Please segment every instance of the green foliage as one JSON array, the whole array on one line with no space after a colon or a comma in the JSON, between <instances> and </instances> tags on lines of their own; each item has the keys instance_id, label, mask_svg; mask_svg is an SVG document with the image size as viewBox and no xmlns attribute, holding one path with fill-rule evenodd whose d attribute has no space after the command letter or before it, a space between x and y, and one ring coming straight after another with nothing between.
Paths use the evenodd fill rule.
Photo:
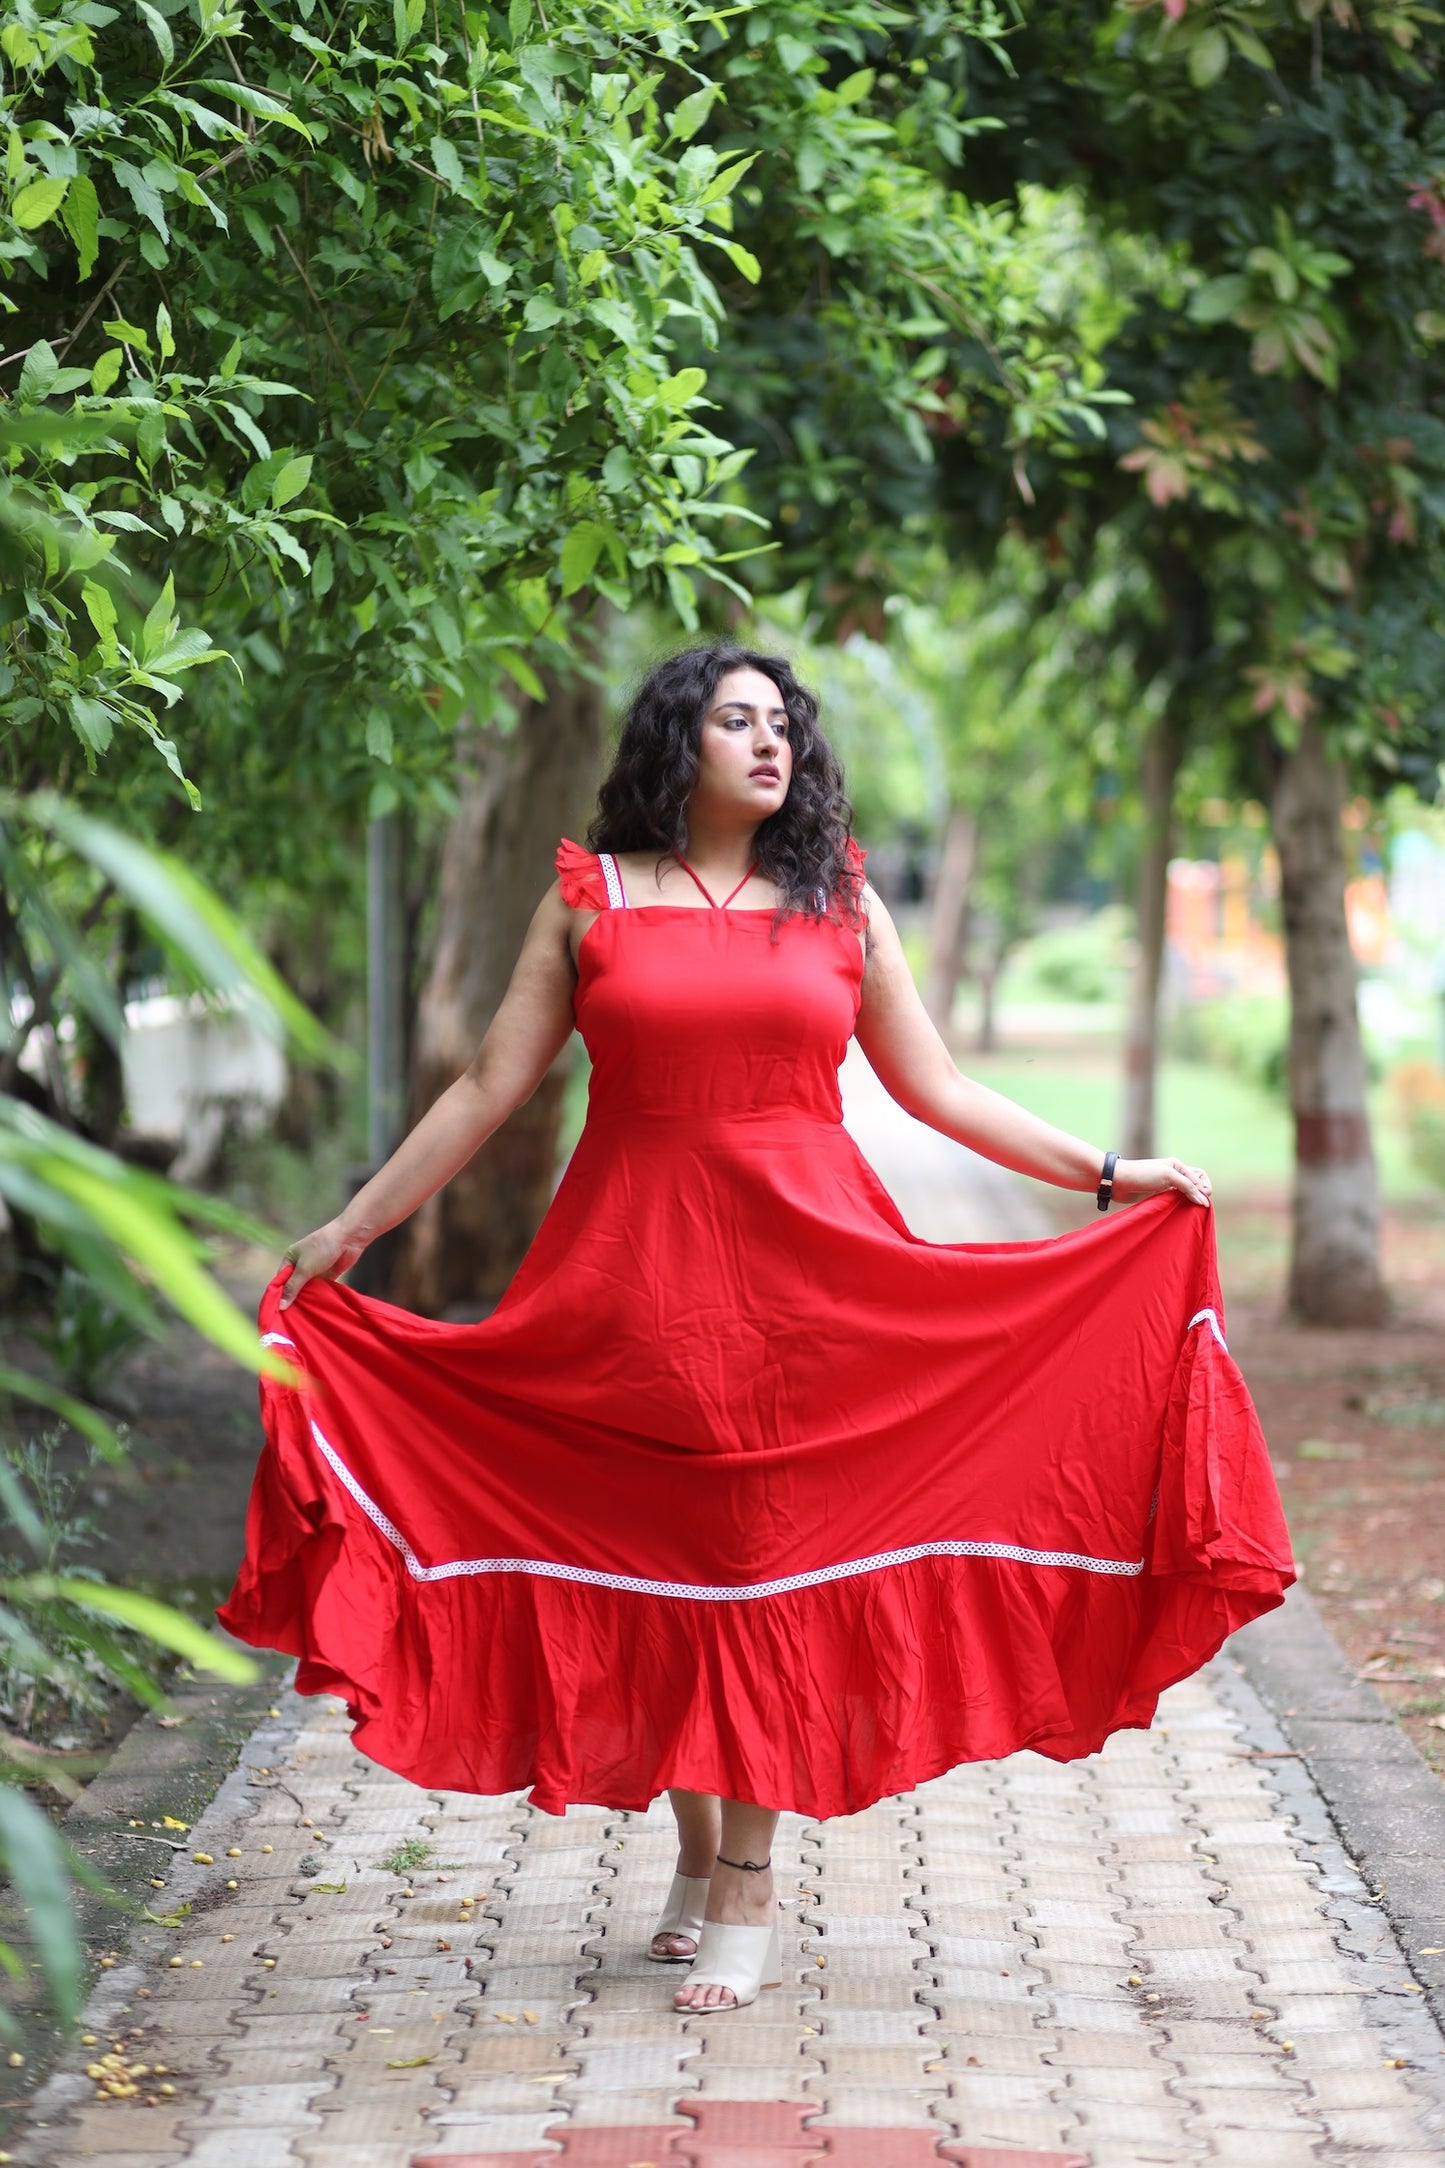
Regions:
<instances>
[{"instance_id":1,"label":"green foliage","mask_svg":"<svg viewBox=\"0 0 1445 2168\"><path fill-rule=\"evenodd\" d=\"M1391 1079L1393 1097L1408 1140L1411 1156L1421 1173L1436 1187L1445 1191L1445 1074L1428 1062L1410 1062L1397 1069Z\"/></svg>"},{"instance_id":2,"label":"green foliage","mask_svg":"<svg viewBox=\"0 0 1445 2168\"><path fill-rule=\"evenodd\" d=\"M78 2014L85 1968L69 1900L74 1881L103 1890L93 1873L62 1840L45 1814L19 1787L41 1785L73 1798L96 1764L58 1724L85 1729L122 1690L151 1707L165 1706L154 1648L168 1649L217 1678L250 1679L255 1671L251 1661L165 1603L105 1584L83 1561L95 1535L92 1521L77 1509L79 1493L96 1459L65 1472L58 1463L59 1431L37 1438L0 1437L0 1778L0 1851L0 1872L25 1901L25 1946L0 1939L0 1970L21 1983L33 1956L56 2014L67 2023ZM0 2000L0 2032L15 2037L15 2016Z\"/></svg>"},{"instance_id":3,"label":"green foliage","mask_svg":"<svg viewBox=\"0 0 1445 2168\"><path fill-rule=\"evenodd\" d=\"M711 340L721 312L709 265L749 268L726 233L730 196L749 163L693 141L712 93L687 81L701 10L670 0L627 11L514 6L506 17L451 6L381 15L266 4L144 16L145 36L121 13L66 0L17 30L2 102L11 145L0 222L14 302L38 334L21 361L4 570L12 622L24 625L7 691L26 779L67 772L61 725L92 764L126 723L146 732L178 772L204 763L160 735L153 701L178 698L174 673L225 653L267 685L279 733L347 683L327 742L342 769L375 776L395 739L430 746L460 713L504 715L508 688L536 689L532 652L569 645L566 597L663 592L686 620L699 574L724 579L710 500L743 462L705 427L704 372L674 362L677 327Z\"/></svg>"},{"instance_id":4,"label":"green foliage","mask_svg":"<svg viewBox=\"0 0 1445 2168\"><path fill-rule=\"evenodd\" d=\"M1086 1005L1121 1001L1127 992L1127 913L1111 906L1076 924L1057 926L1034 936L1019 956L1010 978L1010 990L1017 989L1017 974L1024 974L1035 987L1059 1000Z\"/></svg>"},{"instance_id":5,"label":"green foliage","mask_svg":"<svg viewBox=\"0 0 1445 2168\"><path fill-rule=\"evenodd\" d=\"M66 1386L84 1400L101 1397L117 1363L145 1336L131 1309L111 1303L100 1288L70 1265L61 1268L47 1302L46 1325L32 1335L47 1355Z\"/></svg>"},{"instance_id":6,"label":"green foliage","mask_svg":"<svg viewBox=\"0 0 1445 2168\"><path fill-rule=\"evenodd\" d=\"M1288 1098L1288 1056L1289 1024L1288 1003L1283 995L1234 995L1188 1005L1173 1018L1168 1031L1172 1050L1188 1058L1206 1061L1239 1077L1282 1101Z\"/></svg>"},{"instance_id":7,"label":"green foliage","mask_svg":"<svg viewBox=\"0 0 1445 2168\"><path fill-rule=\"evenodd\" d=\"M156 1318L145 1288L151 1284L196 1328L249 1368L273 1369L276 1360L258 1347L254 1329L206 1271L205 1245L193 1228L227 1229L267 1241L269 1233L219 1200L187 1191L142 1168L124 1163L27 1101L0 1089L0 1198L40 1223L52 1244L111 1309L149 1330ZM41 942L49 951L48 966L37 967L26 946L5 957L24 956L32 987L31 1026L41 1017L40 994L52 1008L64 991L104 1035L118 1037L119 1013L89 961L80 925L54 900L55 874L46 854L59 842L76 872L99 877L115 890L191 972L240 1002L295 1049L323 1058L343 1058L265 963L233 914L185 867L45 794L0 801L0 862L9 906L0 930ZM0 1085L14 1084L25 1026L0 1059ZM59 1406L43 1387L30 1395Z\"/></svg>"},{"instance_id":8,"label":"green foliage","mask_svg":"<svg viewBox=\"0 0 1445 2168\"><path fill-rule=\"evenodd\" d=\"M1007 77L982 56L971 107L1008 124L980 144L979 158L994 184L1074 187L1097 234L1135 237L1119 318L1100 354L1111 380L1135 402L1109 424L1115 467L1050 459L1037 464L1041 510L1052 520L1065 499L1092 519L1120 520L1158 583L1175 695L1197 735L1231 742L1239 784L1265 795L1272 764L1306 719L1317 716L1365 789L1378 793L1399 780L1433 796L1445 750L1445 424L1445 122L1434 87L1445 59L1445 18L1433 7L1367 1L1349 10L1274 1L1094 2L1078 14L1038 13L1011 47Z\"/></svg>"},{"instance_id":9,"label":"green foliage","mask_svg":"<svg viewBox=\"0 0 1445 2168\"><path fill-rule=\"evenodd\" d=\"M12 1886L24 1890L29 1911L30 1939L56 2014L67 2025L78 2016L85 1980L84 1958L70 1900L72 1882L82 1877L83 1865L65 1844L45 1814L19 1790L0 1784L0 1865ZM10 1942L0 1938L0 1966L13 1982L25 1975L25 1955ZM0 2000L0 2032L11 2038L19 2036L14 2017Z\"/></svg>"},{"instance_id":10,"label":"green foliage","mask_svg":"<svg viewBox=\"0 0 1445 2168\"><path fill-rule=\"evenodd\" d=\"M435 1847L429 1842L412 1837L401 1841L379 1862L383 1871L395 1874L408 1874L426 1868L435 1856Z\"/></svg>"}]
</instances>

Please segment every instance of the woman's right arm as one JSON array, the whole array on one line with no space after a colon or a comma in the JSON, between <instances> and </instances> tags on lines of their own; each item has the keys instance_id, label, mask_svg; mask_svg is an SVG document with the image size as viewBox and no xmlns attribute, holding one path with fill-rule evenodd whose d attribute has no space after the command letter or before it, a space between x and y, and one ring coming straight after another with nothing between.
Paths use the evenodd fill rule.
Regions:
<instances>
[{"instance_id":1,"label":"woman's right arm","mask_svg":"<svg viewBox=\"0 0 1445 2168\"><path fill-rule=\"evenodd\" d=\"M576 977L569 939L575 917L554 885L535 912L505 995L469 1068L440 1096L387 1161L334 1220L305 1236L286 1253L294 1265L280 1298L286 1309L312 1277L336 1278L353 1264L371 1240L407 1217L457 1173L496 1129L533 1094L573 1030L573 995Z\"/></svg>"}]
</instances>

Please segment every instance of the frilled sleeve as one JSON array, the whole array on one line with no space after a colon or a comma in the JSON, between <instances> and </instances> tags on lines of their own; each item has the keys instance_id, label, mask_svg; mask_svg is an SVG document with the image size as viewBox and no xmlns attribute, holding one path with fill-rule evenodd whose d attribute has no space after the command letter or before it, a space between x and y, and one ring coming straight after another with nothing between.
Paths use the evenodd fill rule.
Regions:
<instances>
[{"instance_id":1,"label":"frilled sleeve","mask_svg":"<svg viewBox=\"0 0 1445 2168\"><path fill-rule=\"evenodd\" d=\"M563 901L570 909L604 910L608 903L602 871L597 855L564 838L558 845L555 861Z\"/></svg>"},{"instance_id":2,"label":"frilled sleeve","mask_svg":"<svg viewBox=\"0 0 1445 2168\"><path fill-rule=\"evenodd\" d=\"M862 900L866 876L865 869L866 851L850 837L846 843L844 865L833 900L833 908L839 920L851 930L861 932L867 927L867 913Z\"/></svg>"}]
</instances>

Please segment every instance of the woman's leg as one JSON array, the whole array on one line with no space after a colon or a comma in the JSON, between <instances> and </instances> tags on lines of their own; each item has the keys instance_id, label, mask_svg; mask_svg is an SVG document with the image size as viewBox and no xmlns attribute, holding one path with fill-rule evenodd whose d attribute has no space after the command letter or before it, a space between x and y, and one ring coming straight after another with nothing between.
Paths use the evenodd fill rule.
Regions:
<instances>
[{"instance_id":1,"label":"woman's leg","mask_svg":"<svg viewBox=\"0 0 1445 2168\"><path fill-rule=\"evenodd\" d=\"M693 1880L712 1876L720 1841L720 1802L715 1796L675 1788L668 1793L678 1827L679 1849L677 1872ZM696 1945L690 1935L661 1934L653 1938L653 1951L684 1957L692 1956Z\"/></svg>"},{"instance_id":2,"label":"woman's leg","mask_svg":"<svg viewBox=\"0 0 1445 2168\"><path fill-rule=\"evenodd\" d=\"M716 1849L724 1860L741 1863L731 1867L718 1862L713 1869L706 1914L707 1921L729 1925L770 1926L775 1918L774 1880L771 1870L749 1871L741 1862L752 1862L755 1868L770 1860L779 1811L725 1799L721 1804L721 1840ZM682 2009L728 2006L735 2000L730 1988L699 1984L680 1987L674 1998L675 2007Z\"/></svg>"}]
</instances>

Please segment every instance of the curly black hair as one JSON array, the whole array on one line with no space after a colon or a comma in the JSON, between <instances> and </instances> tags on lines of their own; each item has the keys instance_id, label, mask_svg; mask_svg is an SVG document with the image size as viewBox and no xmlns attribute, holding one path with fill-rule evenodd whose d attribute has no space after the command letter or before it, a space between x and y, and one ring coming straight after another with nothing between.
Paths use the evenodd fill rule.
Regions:
<instances>
[{"instance_id":1,"label":"curly black hair","mask_svg":"<svg viewBox=\"0 0 1445 2168\"><path fill-rule=\"evenodd\" d=\"M854 812L845 794L843 770L819 725L818 698L798 681L786 659L727 644L708 644L683 649L652 665L638 687L627 710L612 766L599 791L598 810L588 830L588 846L596 851L686 855L689 843L687 808L698 773L701 726L723 676L748 667L767 675L777 687L788 716L793 765L789 790L781 808L761 824L755 838L755 864L782 890L779 918L798 913L820 918L835 910L851 922L857 920L863 879L847 852Z\"/></svg>"}]
</instances>

